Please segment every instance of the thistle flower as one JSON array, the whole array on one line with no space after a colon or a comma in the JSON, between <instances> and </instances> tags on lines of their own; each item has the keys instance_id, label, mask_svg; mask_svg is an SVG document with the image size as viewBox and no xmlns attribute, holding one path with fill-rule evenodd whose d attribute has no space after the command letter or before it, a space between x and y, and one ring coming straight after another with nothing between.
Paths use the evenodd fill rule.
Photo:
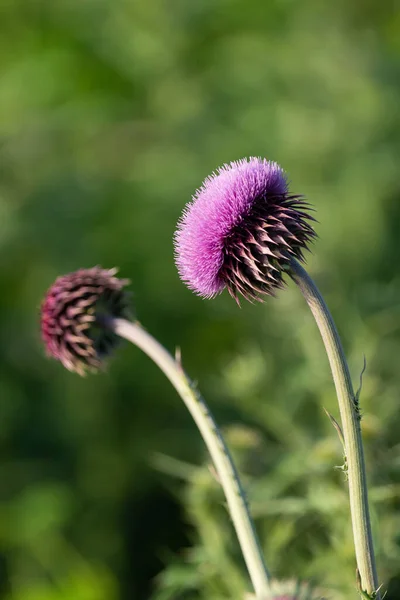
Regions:
<instances>
[{"instance_id":1,"label":"thistle flower","mask_svg":"<svg viewBox=\"0 0 400 600\"><path fill-rule=\"evenodd\" d=\"M224 165L204 181L202 186L195 192L192 202L186 207L178 224L175 236L175 259L181 279L197 294L206 298L214 297L226 287L231 296L238 300L239 293L249 300L261 300L260 295L273 295L276 289L283 287L283 275L293 257L303 260L303 253L315 234L309 222L314 219L307 213L308 205L300 196L289 194L285 173L277 163L258 158L249 158Z\"/></svg>"},{"instance_id":2,"label":"thistle flower","mask_svg":"<svg viewBox=\"0 0 400 600\"><path fill-rule=\"evenodd\" d=\"M84 375L87 368L95 370L101 367L104 358L108 356L118 342L118 338L112 331L101 327L99 318L104 317L128 317L128 295L123 289L130 281L116 278L117 269L105 270L98 266L90 269L84 269L59 277L48 291L41 307L41 331L48 355L58 360L69 370Z\"/></svg>"}]
</instances>

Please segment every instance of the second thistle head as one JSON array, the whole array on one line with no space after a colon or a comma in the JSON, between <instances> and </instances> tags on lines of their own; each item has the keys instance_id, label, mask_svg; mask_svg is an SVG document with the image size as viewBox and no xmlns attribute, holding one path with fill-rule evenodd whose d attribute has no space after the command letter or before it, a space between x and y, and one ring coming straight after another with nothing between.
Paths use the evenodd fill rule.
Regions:
<instances>
[{"instance_id":1,"label":"second thistle head","mask_svg":"<svg viewBox=\"0 0 400 600\"><path fill-rule=\"evenodd\" d=\"M115 277L117 269L103 269L99 266L88 269L84 269L59 277L49 289L41 306L41 331L48 355L58 360L68 369L83 375L87 369L95 370L101 367L104 360L118 343L118 338L114 333L103 326L103 320L111 317L130 318L129 295L123 289L130 281Z\"/></svg>"},{"instance_id":2,"label":"second thistle head","mask_svg":"<svg viewBox=\"0 0 400 600\"><path fill-rule=\"evenodd\" d=\"M261 300L262 295L273 295L275 290L284 286L283 274L288 270L292 257L303 261L303 253L316 235L310 223L314 220L308 213L308 205L300 196L290 194L285 173L277 163L258 158L249 158L224 165L204 181L202 186L195 193L192 202L187 205L179 222L175 236L176 263L182 280L199 295L208 298L214 297L225 288L238 302L239 294L249 300Z\"/></svg>"}]
</instances>

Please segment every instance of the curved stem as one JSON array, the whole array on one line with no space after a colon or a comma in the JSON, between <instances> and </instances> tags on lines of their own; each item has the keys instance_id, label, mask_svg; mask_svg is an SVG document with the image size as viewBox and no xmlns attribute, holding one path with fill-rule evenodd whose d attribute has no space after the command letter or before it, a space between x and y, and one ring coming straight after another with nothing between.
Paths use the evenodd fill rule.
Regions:
<instances>
[{"instance_id":1,"label":"curved stem","mask_svg":"<svg viewBox=\"0 0 400 600\"><path fill-rule=\"evenodd\" d=\"M362 590L372 598L380 599L375 561L368 503L368 497L366 475L360 423L360 413L358 403L358 398L355 397L348 366L340 339L332 317L316 285L298 261L291 259L291 276L299 287L315 319L322 337L329 360L337 394L342 423L346 454L350 504L356 559Z\"/></svg>"},{"instance_id":2,"label":"curved stem","mask_svg":"<svg viewBox=\"0 0 400 600\"><path fill-rule=\"evenodd\" d=\"M221 434L205 402L185 373L179 361L174 359L157 340L143 329L138 322L130 322L123 319L108 319L102 324L121 337L126 339L136 345L153 360L168 378L184 402L196 423L208 449L214 463L227 500L230 513L257 598L261 600L267 597L269 589L269 574L265 564L259 542L249 512L244 491L241 485L235 466Z\"/></svg>"}]
</instances>

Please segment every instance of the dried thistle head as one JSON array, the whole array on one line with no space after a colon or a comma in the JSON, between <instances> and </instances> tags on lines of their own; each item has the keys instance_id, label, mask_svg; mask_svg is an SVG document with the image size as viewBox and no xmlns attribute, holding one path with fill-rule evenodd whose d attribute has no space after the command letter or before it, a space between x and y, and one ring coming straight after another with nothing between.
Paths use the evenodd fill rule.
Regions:
<instances>
[{"instance_id":1,"label":"dried thistle head","mask_svg":"<svg viewBox=\"0 0 400 600\"><path fill-rule=\"evenodd\" d=\"M299 196L290 194L285 174L277 163L258 158L236 161L224 166L205 180L183 212L175 234L175 259L181 279L199 295L208 298L214 297L225 288L238 301L240 294L249 300L261 300L263 295L271 295L284 284L283 276L289 267L291 258L303 259L303 253L316 235L310 223L313 219L308 213L308 204Z\"/></svg>"},{"instance_id":2,"label":"dried thistle head","mask_svg":"<svg viewBox=\"0 0 400 600\"><path fill-rule=\"evenodd\" d=\"M103 361L118 343L118 337L100 325L100 317L114 317L129 318L129 296L123 289L130 281L115 277L117 269L107 270L97 266L90 269L81 269L58 278L48 291L41 307L41 331L48 355L58 360L68 369L84 376L86 369L95 370L101 367Z\"/></svg>"}]
</instances>

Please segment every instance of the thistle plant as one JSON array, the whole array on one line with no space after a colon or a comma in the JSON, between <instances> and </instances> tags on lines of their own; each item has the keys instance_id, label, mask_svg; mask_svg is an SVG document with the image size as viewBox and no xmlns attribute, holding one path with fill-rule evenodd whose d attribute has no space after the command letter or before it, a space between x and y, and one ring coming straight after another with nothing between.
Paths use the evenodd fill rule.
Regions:
<instances>
[{"instance_id":1,"label":"thistle plant","mask_svg":"<svg viewBox=\"0 0 400 600\"><path fill-rule=\"evenodd\" d=\"M124 338L137 346L154 361L171 382L189 410L202 436L212 458L217 475L225 494L229 510L256 595L258 600L268 600L272 597L270 593L270 578L249 511L245 495L236 469L220 431L202 396L183 370L179 353L174 359L164 347L137 322L129 321L129 296L124 289L129 280L115 278L116 269L105 270L100 267L84 269L58 278L48 291L42 305L41 314L41 326L42 336L48 355L58 360L68 369L81 375L101 368L120 338Z\"/></svg>"},{"instance_id":2,"label":"thistle plant","mask_svg":"<svg viewBox=\"0 0 400 600\"><path fill-rule=\"evenodd\" d=\"M265 298L284 286L286 273L297 283L318 325L328 357L336 389L341 417L347 464L350 506L360 594L364 597L380 598L372 539L358 399L354 393L347 363L335 324L318 289L301 264L304 260L304 254L315 237L309 206L301 196L290 194L285 173L277 163L258 158L249 158L225 165L205 180L183 212L175 236L175 258L180 277L194 292L205 298L212 298L226 289L238 303L241 296L250 301L256 300L262 302Z\"/></svg>"}]
</instances>

